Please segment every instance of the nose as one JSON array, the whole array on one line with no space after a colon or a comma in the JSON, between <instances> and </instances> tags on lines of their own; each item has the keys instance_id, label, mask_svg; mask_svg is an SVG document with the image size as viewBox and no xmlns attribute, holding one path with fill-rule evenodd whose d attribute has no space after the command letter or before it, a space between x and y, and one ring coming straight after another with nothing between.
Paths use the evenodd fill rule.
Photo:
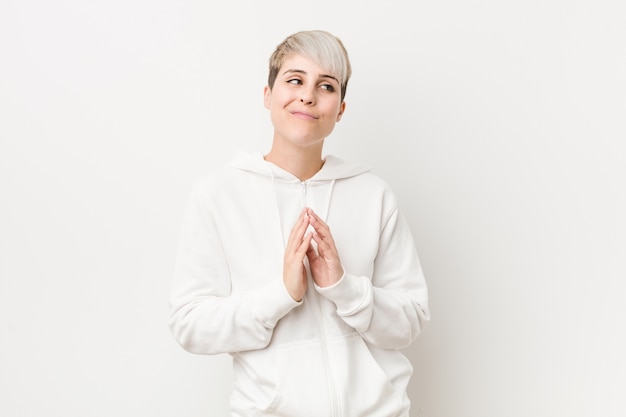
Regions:
<instances>
[{"instance_id":1,"label":"nose","mask_svg":"<svg viewBox=\"0 0 626 417\"><path fill-rule=\"evenodd\" d=\"M310 105L314 103L315 101L315 97L314 92L309 89L303 89L302 92L300 100L302 104Z\"/></svg>"}]
</instances>

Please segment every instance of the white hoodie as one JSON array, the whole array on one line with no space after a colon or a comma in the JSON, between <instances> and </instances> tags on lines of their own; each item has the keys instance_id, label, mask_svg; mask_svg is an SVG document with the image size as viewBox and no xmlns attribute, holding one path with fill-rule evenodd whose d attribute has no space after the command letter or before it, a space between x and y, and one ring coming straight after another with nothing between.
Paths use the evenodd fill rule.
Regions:
<instances>
[{"instance_id":1,"label":"white hoodie","mask_svg":"<svg viewBox=\"0 0 626 417\"><path fill-rule=\"evenodd\" d=\"M410 405L406 389L413 368L399 349L409 346L430 318L427 289L410 230L387 183L362 166L349 164L333 156L326 156L324 166L315 176L303 182L288 172L264 160L261 153L237 155L228 166L199 180L194 186L183 223L170 301L171 311L170 326L175 339L188 351L201 354L229 353L233 356L234 388L231 398L232 416L331 417L393 417L408 416ZM285 244L299 214L305 206L313 209L330 227L345 273L339 282L330 287L320 288L313 283L309 270L307 293L301 302L293 301L283 283L282 273Z\"/></svg>"}]
</instances>

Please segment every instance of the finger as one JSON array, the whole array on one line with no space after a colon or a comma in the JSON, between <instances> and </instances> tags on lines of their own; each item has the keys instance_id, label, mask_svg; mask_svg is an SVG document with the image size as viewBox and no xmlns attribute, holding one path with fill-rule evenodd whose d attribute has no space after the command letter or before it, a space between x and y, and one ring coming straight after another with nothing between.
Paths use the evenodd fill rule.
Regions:
<instances>
[{"instance_id":1,"label":"finger","mask_svg":"<svg viewBox=\"0 0 626 417\"><path fill-rule=\"evenodd\" d=\"M321 251L329 251L336 252L336 248L333 236L328 225L318 216L311 210L309 210L311 220L311 224L318 237L314 236L315 242L321 247Z\"/></svg>"},{"instance_id":2,"label":"finger","mask_svg":"<svg viewBox=\"0 0 626 417\"><path fill-rule=\"evenodd\" d=\"M319 233L315 232L313 234L313 239L317 245L317 250L319 255L327 259L330 256L337 257L336 250L332 241L332 238L323 237Z\"/></svg>"},{"instance_id":3,"label":"finger","mask_svg":"<svg viewBox=\"0 0 626 417\"><path fill-rule=\"evenodd\" d=\"M298 218L291 231L288 240L287 247L292 248L297 248L300 244L307 228L309 224L309 216L307 212L303 208L303 210Z\"/></svg>"},{"instance_id":4,"label":"finger","mask_svg":"<svg viewBox=\"0 0 626 417\"><path fill-rule=\"evenodd\" d=\"M296 252L296 256L299 258L304 259L305 254L306 255L308 256L309 251L312 245L311 246L311 241L313 237L313 233L309 233L311 232L305 234L300 245L297 249Z\"/></svg>"},{"instance_id":5,"label":"finger","mask_svg":"<svg viewBox=\"0 0 626 417\"><path fill-rule=\"evenodd\" d=\"M313 261L318 255L318 254L316 250L313 245L309 242L309 246L307 247L306 254L307 258L309 258L309 261ZM315 238L315 233L310 233L312 240L316 239Z\"/></svg>"},{"instance_id":6,"label":"finger","mask_svg":"<svg viewBox=\"0 0 626 417\"><path fill-rule=\"evenodd\" d=\"M321 235L322 238L327 238L331 237L330 229L328 225L311 209L309 209L308 212L310 218L310 222L313 227L317 233Z\"/></svg>"}]
</instances>

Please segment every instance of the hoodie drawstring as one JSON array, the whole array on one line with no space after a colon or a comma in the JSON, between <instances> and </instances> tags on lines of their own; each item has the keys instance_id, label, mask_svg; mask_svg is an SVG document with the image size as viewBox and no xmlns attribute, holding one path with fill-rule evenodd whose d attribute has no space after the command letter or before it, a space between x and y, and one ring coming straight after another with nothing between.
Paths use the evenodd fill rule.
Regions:
<instances>
[{"instance_id":1,"label":"hoodie drawstring","mask_svg":"<svg viewBox=\"0 0 626 417\"><path fill-rule=\"evenodd\" d=\"M325 222L327 222L330 210L330 206L331 204L334 187L336 180L332 179L329 185L329 189L327 193L326 202L325 212L323 217L322 217Z\"/></svg>"}]
</instances>

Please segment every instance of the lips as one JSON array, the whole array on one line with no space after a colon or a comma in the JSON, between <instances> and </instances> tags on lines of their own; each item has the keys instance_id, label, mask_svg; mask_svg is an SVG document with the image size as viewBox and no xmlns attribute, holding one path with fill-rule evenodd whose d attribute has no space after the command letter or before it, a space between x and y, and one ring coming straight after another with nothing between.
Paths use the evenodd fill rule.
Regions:
<instances>
[{"instance_id":1,"label":"lips","mask_svg":"<svg viewBox=\"0 0 626 417\"><path fill-rule=\"evenodd\" d=\"M303 111L291 111L293 112L289 112L295 117L304 120L316 120L319 118L307 112Z\"/></svg>"}]
</instances>

